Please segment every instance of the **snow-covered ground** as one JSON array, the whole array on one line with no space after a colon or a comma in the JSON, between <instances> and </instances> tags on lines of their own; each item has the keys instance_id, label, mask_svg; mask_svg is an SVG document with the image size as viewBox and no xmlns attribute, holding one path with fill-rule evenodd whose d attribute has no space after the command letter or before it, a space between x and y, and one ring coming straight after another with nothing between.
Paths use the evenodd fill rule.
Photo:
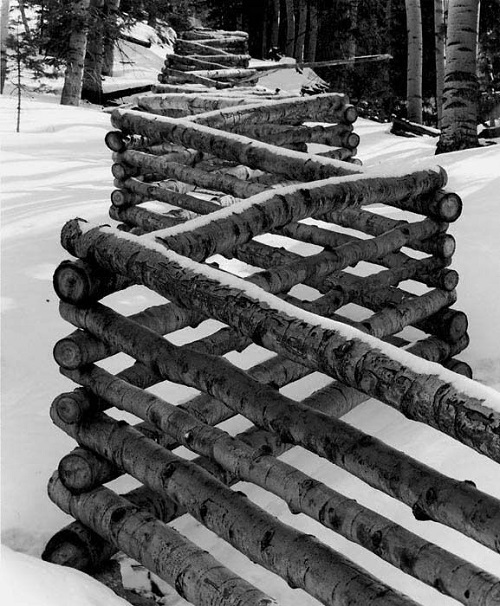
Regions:
<instances>
[{"instance_id":1,"label":"snow-covered ground","mask_svg":"<svg viewBox=\"0 0 500 606\"><path fill-rule=\"evenodd\" d=\"M51 354L54 343L72 330L59 318L57 297L53 293L51 280L55 266L68 256L59 244L59 231L66 220L78 216L97 222L109 222L107 212L112 185L110 154L102 141L109 126L109 116L95 109L62 107L48 97L45 102L23 99L20 134L15 132L15 99L4 95L0 100L2 224L2 278L1 282L2 374L2 542L13 549L38 557L48 537L70 520L46 498L46 483L61 457L73 447L72 441L50 423L48 407L57 394L72 389L72 383L59 375ZM459 357L472 365L477 380L500 390L500 245L497 237L500 226L500 146L493 146L439 156L437 160L449 173L448 189L458 192L464 200L464 215L450 228L458 243L453 266L461 276L456 307L469 315L471 344ZM500 467L430 428L408 421L387 406L371 402L354 409L346 418L349 422L451 476L474 481L480 489L500 498ZM498 575L500 568L500 556L457 533L429 522L416 522L408 509L337 468L297 448L283 458L344 493ZM1 603L56 605L56 592L66 591L66 602L83 606L114 603L91 584L65 571L66 588L56 589L56 575L38 561L2 549ZM329 543L396 588L428 606L454 603L301 515L293 517L280 500L246 484L242 488L266 510ZM358 154L367 168L387 170L434 161L435 140L427 138L405 139L390 135L387 126L359 119L355 129L362 138ZM233 569L277 598L283 606L312 605L318 603L257 567L191 519L180 519L175 526ZM113 306L127 315L159 299L143 289L138 288L113 296ZM47 579L37 602L10 590L24 581L39 583ZM283 390L290 397L302 397L298 391Z\"/></svg>"}]
</instances>

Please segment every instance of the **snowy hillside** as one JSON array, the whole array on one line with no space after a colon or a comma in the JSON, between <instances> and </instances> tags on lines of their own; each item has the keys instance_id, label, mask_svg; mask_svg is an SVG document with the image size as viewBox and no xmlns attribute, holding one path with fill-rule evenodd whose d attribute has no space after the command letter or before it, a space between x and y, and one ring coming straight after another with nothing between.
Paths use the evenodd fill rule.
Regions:
<instances>
[{"instance_id":1,"label":"snowy hillside","mask_svg":"<svg viewBox=\"0 0 500 606\"><path fill-rule=\"evenodd\" d=\"M61 458L74 443L52 425L47 412L53 398L73 385L59 374L52 357L52 346L71 330L59 317L57 298L52 289L52 274L57 264L68 256L59 244L59 231L66 220L78 216L100 223L110 222L107 213L112 185L110 153L102 142L109 127L109 116L97 109L60 107L54 97L43 102L24 99L20 134L15 133L15 99L5 96L0 99L2 194L2 279L1 283L2 357L2 542L13 549L38 556L49 536L70 520L46 498L46 483ZM458 244L453 266L461 276L456 307L469 316L471 344L459 357L471 365L477 380L500 390L500 245L497 237L500 226L500 146L494 146L439 156L437 160L449 173L448 189L460 194L464 202L463 216L450 228ZM480 489L500 498L500 467L430 428L408 421L386 405L363 404L345 417L350 423L451 476L474 481ZM500 570L500 556L450 530L428 523L417 522L406 508L339 469L296 448L283 458L363 503L495 574ZM270 512L329 543L395 587L427 606L455 603L391 567L301 515L293 517L281 501L260 490L246 486L244 491ZM367 167L389 171L395 167L434 163L435 139L405 139L390 135L387 126L359 119L354 128L361 138L358 155ZM310 605L318 603L250 563L192 519L180 519L175 526L243 576L276 597L283 606ZM6 580L15 580L21 569L25 578L38 579L47 574L33 561L3 550L1 604L14 603ZM113 307L128 315L159 298L138 288L114 295ZM64 580L78 598L65 602L82 606L115 602L100 596L76 574ZM16 594L16 604L44 606L56 601L31 601ZM123 479L118 490L130 486ZM291 398L301 396L284 390Z\"/></svg>"}]
</instances>

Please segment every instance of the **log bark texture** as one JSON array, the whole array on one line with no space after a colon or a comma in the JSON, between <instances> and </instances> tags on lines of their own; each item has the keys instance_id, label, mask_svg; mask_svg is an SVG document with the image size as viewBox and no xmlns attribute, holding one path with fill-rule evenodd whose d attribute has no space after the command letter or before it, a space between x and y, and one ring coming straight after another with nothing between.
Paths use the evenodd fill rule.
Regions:
<instances>
[{"instance_id":1,"label":"log bark texture","mask_svg":"<svg viewBox=\"0 0 500 606\"><path fill-rule=\"evenodd\" d=\"M487 406L490 399L496 407L494 392L473 383L461 382L460 389L454 386L454 379L440 369L429 366L428 374L416 373L411 355L401 362L401 352L394 352L394 359L388 355L390 350L380 351L378 342L356 333L345 334L345 327L336 323L323 327L317 324L318 316L295 317L296 310L289 308L284 312L272 295L258 295L242 281L232 277L229 283L225 283L224 274L213 269L203 268L169 251L145 246L135 238L127 235L127 242L111 229L89 228L75 219L66 225L62 234L62 244L73 254L98 262L106 269L129 275L138 282L144 284L182 306L196 307L202 312L232 326L242 333L271 350L302 362L378 398L416 420L426 422L495 460L500 461L500 441L498 434L500 415ZM197 283L196 293L192 287L194 275ZM144 266L140 260L148 261Z\"/></svg>"},{"instance_id":2,"label":"log bark texture","mask_svg":"<svg viewBox=\"0 0 500 606\"><path fill-rule=\"evenodd\" d=\"M95 531L131 557L138 560L172 586L184 598L193 604L221 606L270 606L277 602L226 568L211 556L173 529L160 522L154 517L108 489L102 487L84 495L74 496L62 485L56 473L49 482L49 497L66 512L81 520Z\"/></svg>"}]
</instances>

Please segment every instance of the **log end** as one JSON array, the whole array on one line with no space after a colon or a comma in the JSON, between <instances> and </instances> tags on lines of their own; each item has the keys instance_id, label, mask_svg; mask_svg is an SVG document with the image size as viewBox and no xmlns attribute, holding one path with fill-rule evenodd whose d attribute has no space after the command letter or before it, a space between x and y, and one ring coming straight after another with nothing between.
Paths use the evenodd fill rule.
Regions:
<instances>
[{"instance_id":1,"label":"log end","mask_svg":"<svg viewBox=\"0 0 500 606\"><path fill-rule=\"evenodd\" d=\"M127 196L127 193L119 189L114 189L110 196L113 206L118 207L124 207L129 205L129 196Z\"/></svg>"},{"instance_id":2,"label":"log end","mask_svg":"<svg viewBox=\"0 0 500 606\"><path fill-rule=\"evenodd\" d=\"M470 365L465 362L451 358L446 361L443 364L444 367L451 371L471 379L473 378L473 371Z\"/></svg>"},{"instance_id":3,"label":"log end","mask_svg":"<svg viewBox=\"0 0 500 606\"><path fill-rule=\"evenodd\" d=\"M433 210L435 217L442 221L449 222L454 222L460 217L463 207L461 197L454 193L446 193L440 196L435 200L435 204Z\"/></svg>"},{"instance_id":4,"label":"log end","mask_svg":"<svg viewBox=\"0 0 500 606\"><path fill-rule=\"evenodd\" d=\"M111 131L106 134L105 139L105 143L108 148L114 152L120 153L126 150L126 145L122 131L116 130L115 131Z\"/></svg>"},{"instance_id":5,"label":"log end","mask_svg":"<svg viewBox=\"0 0 500 606\"><path fill-rule=\"evenodd\" d=\"M57 342L56 343L53 349L53 356L58 365L66 369L76 369L88 362L87 361L85 353L81 348L78 342L71 338L71 336L62 339Z\"/></svg>"},{"instance_id":6,"label":"log end","mask_svg":"<svg viewBox=\"0 0 500 606\"><path fill-rule=\"evenodd\" d=\"M56 293L62 301L70 303L81 303L89 300L92 290L92 286L90 278L83 264L71 261L63 261L55 270L53 278L53 286Z\"/></svg>"},{"instance_id":7,"label":"log end","mask_svg":"<svg viewBox=\"0 0 500 606\"><path fill-rule=\"evenodd\" d=\"M343 114L343 122L348 124L352 124L353 123L357 120L358 116L358 112L355 106L353 105L347 104L344 109Z\"/></svg>"},{"instance_id":8,"label":"log end","mask_svg":"<svg viewBox=\"0 0 500 606\"><path fill-rule=\"evenodd\" d=\"M54 535L48 542L40 558L47 562L69 567L88 572L91 568L91 557L83 541L80 540L77 535L68 530L63 529Z\"/></svg>"},{"instance_id":9,"label":"log end","mask_svg":"<svg viewBox=\"0 0 500 606\"><path fill-rule=\"evenodd\" d=\"M62 458L59 464L58 469L59 477L64 486L74 494L80 494L87 491L95 486L96 482L92 460L93 453L88 452L81 448L77 448Z\"/></svg>"},{"instance_id":10,"label":"log end","mask_svg":"<svg viewBox=\"0 0 500 606\"><path fill-rule=\"evenodd\" d=\"M442 321L442 327L452 342L457 342L467 333L468 325L468 319L465 313L461 311L447 310L449 313L443 314Z\"/></svg>"},{"instance_id":11,"label":"log end","mask_svg":"<svg viewBox=\"0 0 500 606\"><path fill-rule=\"evenodd\" d=\"M66 424L72 424L79 423L90 409L90 403L88 399L84 394L82 390L77 390L61 394L54 399L51 406L51 418L58 418Z\"/></svg>"}]
</instances>

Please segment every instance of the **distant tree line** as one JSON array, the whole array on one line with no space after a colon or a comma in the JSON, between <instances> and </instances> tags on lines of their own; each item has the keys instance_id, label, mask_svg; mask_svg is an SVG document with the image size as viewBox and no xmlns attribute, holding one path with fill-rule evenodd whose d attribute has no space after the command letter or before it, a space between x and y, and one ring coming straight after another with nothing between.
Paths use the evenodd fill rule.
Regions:
<instances>
[{"instance_id":1,"label":"distant tree line","mask_svg":"<svg viewBox=\"0 0 500 606\"><path fill-rule=\"evenodd\" d=\"M139 20L155 27L159 21L167 21L177 32L187 28L194 22L211 27L249 32L251 56L258 58L293 56L299 63L350 58L363 55L390 54L393 59L382 63L318 67L316 71L335 90L346 92L368 117L386 121L393 115L401 115L413 121L438 126L451 132L458 122L467 130L467 146L473 146L477 122L486 120L498 100L494 92L500 89L500 0L401 0L206 0L18 0L23 30L17 47L26 65L36 70L41 54L45 61L66 65L66 81L62 97L62 103L78 104L80 97L99 103L102 97L102 76L111 74L115 43L129 24ZM34 9L39 17L35 25L25 15ZM2 55L2 85L5 75L5 51ZM2 0L2 11L8 10L8 0Z\"/></svg>"}]
</instances>

